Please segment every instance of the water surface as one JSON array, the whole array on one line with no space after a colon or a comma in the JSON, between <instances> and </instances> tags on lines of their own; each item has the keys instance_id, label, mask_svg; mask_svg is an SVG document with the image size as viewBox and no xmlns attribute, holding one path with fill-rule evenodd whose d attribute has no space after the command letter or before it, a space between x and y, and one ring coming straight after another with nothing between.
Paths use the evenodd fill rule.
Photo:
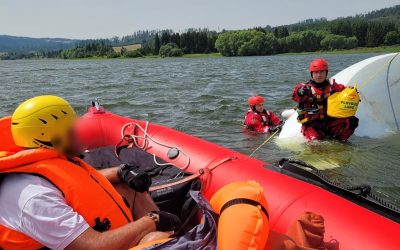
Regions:
<instances>
[{"instance_id":1,"label":"water surface","mask_svg":"<svg viewBox=\"0 0 400 250\"><path fill-rule=\"evenodd\" d=\"M265 140L266 135L252 136L243 132L242 123L247 108L246 103L248 96L261 93L266 99L266 106L279 114L283 109L293 107L294 103L290 100L292 88L299 82L309 80L308 65L314 56L308 55L290 56L219 58L191 59L186 58L170 59L63 60L36 60L0 61L0 116L9 115L21 101L36 95L49 94L59 95L70 101L79 113L83 113L92 99L99 98L106 109L119 114L166 125L246 154L250 153ZM400 134L388 138L372 139L353 136L348 144L326 143L308 144L294 150L282 150L273 142L266 145L253 156L273 164L283 157L305 159L316 165L337 167L325 171L332 179L347 184L370 184L377 194L400 206L399 162ZM345 55L323 55L330 63L330 76L352 64L377 54L347 54Z\"/></svg>"}]
</instances>

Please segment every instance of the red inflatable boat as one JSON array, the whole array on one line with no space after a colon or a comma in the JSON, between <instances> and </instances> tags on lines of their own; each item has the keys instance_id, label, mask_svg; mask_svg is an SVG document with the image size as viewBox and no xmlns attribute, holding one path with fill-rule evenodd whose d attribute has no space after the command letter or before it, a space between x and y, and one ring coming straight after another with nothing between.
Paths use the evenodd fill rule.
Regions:
<instances>
[{"instance_id":1,"label":"red inflatable boat","mask_svg":"<svg viewBox=\"0 0 400 250\"><path fill-rule=\"evenodd\" d=\"M400 230L399 217L396 208L388 206L384 207L368 198L369 188L359 188L359 193L347 191L328 181L320 181L303 168L295 174L291 169L297 169L296 164L283 163L281 167L277 167L234 151L163 126L116 115L106 111L96 104L81 119L80 136L88 148L93 148L119 144L122 135L131 134L139 147L154 155L187 171L201 176L204 193L208 199L221 187L233 181L255 180L263 187L266 198L269 204L270 218L270 234L266 249L280 249L279 242L286 234L291 224L304 212L311 212L320 215L324 218L325 232L324 242L335 242L339 249L400 249Z\"/></svg>"}]
</instances>

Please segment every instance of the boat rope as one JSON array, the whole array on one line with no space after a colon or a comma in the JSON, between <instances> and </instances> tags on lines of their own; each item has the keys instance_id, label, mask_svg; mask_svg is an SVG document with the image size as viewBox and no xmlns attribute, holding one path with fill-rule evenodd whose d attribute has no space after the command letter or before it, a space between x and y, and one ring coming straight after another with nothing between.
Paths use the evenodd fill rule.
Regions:
<instances>
[{"instance_id":1,"label":"boat rope","mask_svg":"<svg viewBox=\"0 0 400 250\"><path fill-rule=\"evenodd\" d=\"M236 159L236 157L226 157L209 167L199 169L197 173L190 175L180 180L170 183L154 186L153 186L149 188L149 192L156 191L162 189L168 188L173 186L191 181L196 179L203 175L207 172L211 172L216 168L229 161Z\"/></svg>"},{"instance_id":2,"label":"boat rope","mask_svg":"<svg viewBox=\"0 0 400 250\"><path fill-rule=\"evenodd\" d=\"M166 148L171 149L175 148L186 157L187 160L185 165L181 168L174 165L170 163L161 163L157 162L155 153L153 155L155 164L159 166L163 166L172 165L184 171L189 167L190 163L190 158L188 154L178 147L168 145L160 142L152 137L148 133L149 122L147 120L146 123L145 128L141 127L138 123L133 122L125 124L121 129L121 141L117 144L116 148L120 146L126 140L129 144L133 143L137 147L145 151L146 151L149 145L149 141ZM133 134L125 134L125 132L128 127L133 127ZM136 135L135 132L138 128L144 135ZM144 143L140 144L138 139L142 139ZM117 155L118 158L118 154Z\"/></svg>"},{"instance_id":3,"label":"boat rope","mask_svg":"<svg viewBox=\"0 0 400 250\"><path fill-rule=\"evenodd\" d=\"M253 151L249 156L251 157L256 152L271 140L280 130L279 129L277 130L271 135L258 147L254 150Z\"/></svg>"},{"instance_id":4,"label":"boat rope","mask_svg":"<svg viewBox=\"0 0 400 250\"><path fill-rule=\"evenodd\" d=\"M332 181L320 170L310 164L300 160L283 158L279 162L279 167L284 169L285 163L293 163L312 170L310 171L306 171L317 177L326 184L343 190L350 191L359 191L357 194L358 197L369 198L380 205L395 212L396 213L400 213L400 209L394 205L379 197L372 192L371 186L367 185L352 185L354 186L345 185Z\"/></svg>"},{"instance_id":5,"label":"boat rope","mask_svg":"<svg viewBox=\"0 0 400 250\"><path fill-rule=\"evenodd\" d=\"M386 80L387 87L389 100L391 107L394 119L397 129L398 130L400 130L398 122L396 115L396 113L393 104L391 94L389 80L389 74L391 65L393 61L400 53L398 53L390 60L389 65L387 69Z\"/></svg>"},{"instance_id":6,"label":"boat rope","mask_svg":"<svg viewBox=\"0 0 400 250\"><path fill-rule=\"evenodd\" d=\"M153 154L155 164L159 166L174 166L182 170L174 177L170 180L173 180L184 176L184 171L189 167L190 163L190 158L188 154L178 147L168 145L160 142L148 134L149 121L146 121L145 129L138 124L134 122L125 124L121 129L121 138L120 142L116 145L115 149L115 153L118 158L118 148L125 140L129 144L133 144L137 147L145 151L148 149L149 141L151 141L156 144L165 147L169 149L176 149L184 155L187 159L186 164L181 168L173 164L169 163L159 163L155 154ZM203 168L199 169L197 173L192 174L186 177L173 182L150 187L150 192L171 187L177 185L191 181L198 178L203 175L212 171L219 166L229 161L236 159L233 155L228 157L224 158L208 167ZM133 134L125 134L127 127L133 127ZM144 134L140 136L135 134L136 129L138 129ZM140 144L138 139L142 139L144 143Z\"/></svg>"}]
</instances>

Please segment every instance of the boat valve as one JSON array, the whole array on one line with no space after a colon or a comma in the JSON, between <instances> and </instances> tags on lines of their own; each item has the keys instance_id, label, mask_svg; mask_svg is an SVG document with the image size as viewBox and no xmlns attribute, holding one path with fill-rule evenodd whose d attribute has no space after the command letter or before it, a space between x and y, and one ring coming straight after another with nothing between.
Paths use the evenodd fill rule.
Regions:
<instances>
[{"instance_id":1,"label":"boat valve","mask_svg":"<svg viewBox=\"0 0 400 250\"><path fill-rule=\"evenodd\" d=\"M174 147L175 148L170 148L167 153L167 157L172 160L178 157L179 153L180 152L178 148Z\"/></svg>"}]
</instances>

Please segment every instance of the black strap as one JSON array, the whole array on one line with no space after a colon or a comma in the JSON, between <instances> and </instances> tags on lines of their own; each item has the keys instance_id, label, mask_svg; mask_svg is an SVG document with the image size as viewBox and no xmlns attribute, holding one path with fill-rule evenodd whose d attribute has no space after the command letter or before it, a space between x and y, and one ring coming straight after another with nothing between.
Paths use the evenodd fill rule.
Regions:
<instances>
[{"instance_id":1,"label":"black strap","mask_svg":"<svg viewBox=\"0 0 400 250\"><path fill-rule=\"evenodd\" d=\"M198 209L197 203L195 202L193 198L189 198L184 204L182 210L187 212L190 211L187 215L186 219L185 220L182 224L180 228L175 232L174 231L174 236L181 236L187 228L188 226L191 222L193 218L197 215Z\"/></svg>"},{"instance_id":2,"label":"black strap","mask_svg":"<svg viewBox=\"0 0 400 250\"><path fill-rule=\"evenodd\" d=\"M262 211L266 216L269 221L269 215L266 209L258 202L250 199L244 198L236 198L238 199L234 199L227 202L223 205L220 211L220 214L222 214L225 209L234 205L241 204L246 204L254 206L260 206Z\"/></svg>"},{"instance_id":3,"label":"black strap","mask_svg":"<svg viewBox=\"0 0 400 250\"><path fill-rule=\"evenodd\" d=\"M258 111L254 109L253 112L260 116L263 124L263 126L270 126L272 124L271 120L271 116L267 110L265 108L262 112L258 112ZM262 114L265 114L267 116L266 120L264 120Z\"/></svg>"}]
</instances>

